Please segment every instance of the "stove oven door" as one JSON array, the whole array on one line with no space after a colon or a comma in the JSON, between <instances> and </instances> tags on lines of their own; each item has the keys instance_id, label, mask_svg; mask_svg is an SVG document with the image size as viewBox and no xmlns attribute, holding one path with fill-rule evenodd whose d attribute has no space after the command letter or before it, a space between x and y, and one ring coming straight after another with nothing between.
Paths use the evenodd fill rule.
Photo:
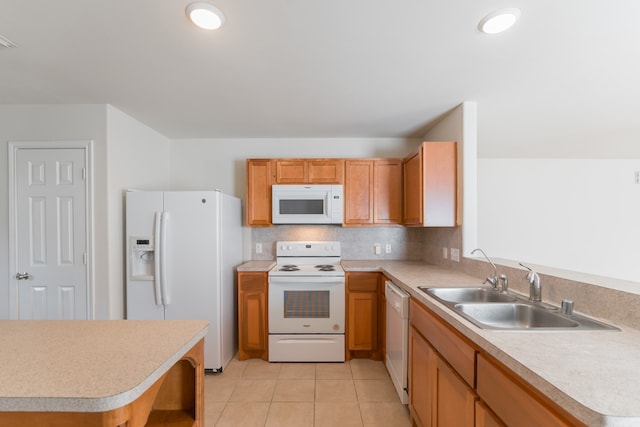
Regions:
<instances>
[{"instance_id":1,"label":"stove oven door","mask_svg":"<svg viewBox=\"0 0 640 427\"><path fill-rule=\"evenodd\" d=\"M345 277L313 276L296 277L289 276L285 277L269 277L269 334L344 334L345 314Z\"/></svg>"}]
</instances>

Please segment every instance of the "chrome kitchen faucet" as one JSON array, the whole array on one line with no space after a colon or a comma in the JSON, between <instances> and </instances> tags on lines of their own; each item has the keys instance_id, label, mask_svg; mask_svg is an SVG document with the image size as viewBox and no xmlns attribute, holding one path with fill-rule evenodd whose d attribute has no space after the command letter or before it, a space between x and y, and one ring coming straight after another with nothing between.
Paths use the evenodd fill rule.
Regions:
<instances>
[{"instance_id":1,"label":"chrome kitchen faucet","mask_svg":"<svg viewBox=\"0 0 640 427\"><path fill-rule=\"evenodd\" d=\"M497 270L495 265L482 249L478 248L476 248L470 253L473 254L477 251L481 252L482 254L487 260L491 265L493 269L493 276L491 277L486 277L483 282L484 283L489 283L491 284L493 289L496 290L498 289L498 279Z\"/></svg>"},{"instance_id":2,"label":"chrome kitchen faucet","mask_svg":"<svg viewBox=\"0 0 640 427\"><path fill-rule=\"evenodd\" d=\"M541 302L541 284L539 275L533 270L529 267L521 263L518 264L525 268L529 271L526 278L530 286L530 294L529 299L534 302Z\"/></svg>"}]
</instances>

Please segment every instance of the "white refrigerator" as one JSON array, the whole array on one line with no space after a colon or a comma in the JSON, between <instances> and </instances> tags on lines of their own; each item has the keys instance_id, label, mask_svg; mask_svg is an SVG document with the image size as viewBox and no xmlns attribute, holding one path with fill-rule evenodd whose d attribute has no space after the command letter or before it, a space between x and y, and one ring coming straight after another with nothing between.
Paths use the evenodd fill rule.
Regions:
<instances>
[{"instance_id":1,"label":"white refrigerator","mask_svg":"<svg viewBox=\"0 0 640 427\"><path fill-rule=\"evenodd\" d=\"M222 372L237 350L236 295L236 267L242 263L242 216L240 199L215 191L126 191L126 239L127 269L126 292L126 319L203 319L209 321L209 328L205 340L205 371Z\"/></svg>"}]
</instances>

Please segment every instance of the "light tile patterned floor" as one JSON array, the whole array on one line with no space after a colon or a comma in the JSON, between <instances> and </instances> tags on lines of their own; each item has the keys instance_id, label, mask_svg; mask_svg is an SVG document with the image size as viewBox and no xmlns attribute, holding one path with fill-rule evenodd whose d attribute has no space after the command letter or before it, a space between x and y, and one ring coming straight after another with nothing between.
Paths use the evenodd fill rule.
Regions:
<instances>
[{"instance_id":1,"label":"light tile patterned floor","mask_svg":"<svg viewBox=\"0 0 640 427\"><path fill-rule=\"evenodd\" d=\"M319 427L348 426L367 427L410 427L408 410L399 400L385 367L382 363L365 359L356 359L343 363L270 363L255 359L240 362L236 357L221 374L205 375L205 427Z\"/></svg>"}]
</instances>

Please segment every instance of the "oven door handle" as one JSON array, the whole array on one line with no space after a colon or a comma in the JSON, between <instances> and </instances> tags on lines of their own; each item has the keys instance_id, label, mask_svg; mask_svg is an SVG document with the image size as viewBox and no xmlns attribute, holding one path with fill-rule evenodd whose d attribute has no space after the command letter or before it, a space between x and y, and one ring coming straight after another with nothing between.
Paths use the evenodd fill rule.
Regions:
<instances>
[{"instance_id":1,"label":"oven door handle","mask_svg":"<svg viewBox=\"0 0 640 427\"><path fill-rule=\"evenodd\" d=\"M300 284L304 285L316 283L323 284L344 284L346 278L337 276L324 276L320 277L316 276L299 276L295 277L269 277L269 284L274 285L285 284Z\"/></svg>"}]
</instances>

